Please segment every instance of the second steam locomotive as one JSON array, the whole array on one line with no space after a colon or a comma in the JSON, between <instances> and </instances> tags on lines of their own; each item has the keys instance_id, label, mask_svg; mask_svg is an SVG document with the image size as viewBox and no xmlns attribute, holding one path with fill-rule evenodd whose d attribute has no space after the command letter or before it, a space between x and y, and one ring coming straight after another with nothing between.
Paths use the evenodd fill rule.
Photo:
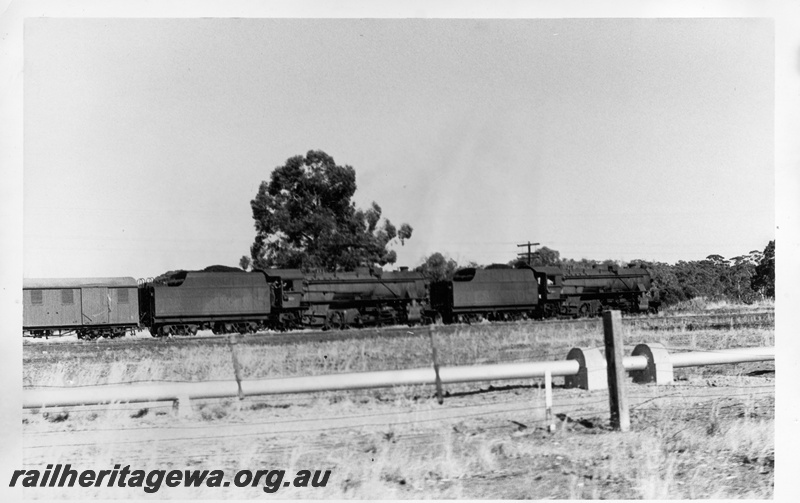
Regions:
<instances>
[{"instance_id":1,"label":"second steam locomotive","mask_svg":"<svg viewBox=\"0 0 800 503\"><path fill-rule=\"evenodd\" d=\"M249 272L180 272L161 282L137 282L131 278L95 278L66 280L25 279L23 285L23 331L36 337L75 332L79 338L114 337L146 327L153 336L192 335L201 330L211 330L215 333L253 333L261 330L322 329L407 324L442 323L593 316L610 307L631 313L658 311L658 294L646 269L613 266L577 269L523 266L516 268L459 269L450 281L430 282L422 274L403 269L391 273L377 268L362 268L352 272L324 273L304 273L300 270L274 269Z\"/></svg>"}]
</instances>

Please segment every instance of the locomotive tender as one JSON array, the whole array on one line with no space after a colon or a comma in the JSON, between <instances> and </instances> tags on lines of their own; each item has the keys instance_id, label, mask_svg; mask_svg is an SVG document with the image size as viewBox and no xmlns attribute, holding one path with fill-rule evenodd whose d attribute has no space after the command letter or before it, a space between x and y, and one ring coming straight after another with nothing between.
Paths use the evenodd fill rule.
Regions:
<instances>
[{"instance_id":1,"label":"locomotive tender","mask_svg":"<svg viewBox=\"0 0 800 503\"><path fill-rule=\"evenodd\" d=\"M199 330L210 329L215 333L255 333L258 329L266 328L271 317L271 286L265 274L257 273L184 272L172 277L167 285L146 283L139 289L142 325L148 327L152 336L173 335L194 335Z\"/></svg>"},{"instance_id":2,"label":"locomotive tender","mask_svg":"<svg viewBox=\"0 0 800 503\"><path fill-rule=\"evenodd\" d=\"M274 269L249 272L179 272L163 283L137 282L131 278L61 279L56 280L26 279L23 286L23 331L36 337L75 332L79 338L116 337L146 327L152 336L193 335L199 330L209 329L216 333L253 333L264 329L337 328L442 322L446 323L534 318L593 316L610 307L632 313L657 311L659 305L657 293L646 270L638 268L598 267L585 269L522 266L518 268L459 269L451 281L430 283L422 274L403 269L387 273L378 268L360 268L353 272L307 273L294 269Z\"/></svg>"},{"instance_id":3,"label":"locomotive tender","mask_svg":"<svg viewBox=\"0 0 800 503\"><path fill-rule=\"evenodd\" d=\"M538 307L538 287L533 272L529 269L488 269L466 268L456 271L452 280L434 283L430 287L430 298L434 319L449 323L475 320L479 318L485 318L491 321L504 319L526 313L533 313Z\"/></svg>"}]
</instances>

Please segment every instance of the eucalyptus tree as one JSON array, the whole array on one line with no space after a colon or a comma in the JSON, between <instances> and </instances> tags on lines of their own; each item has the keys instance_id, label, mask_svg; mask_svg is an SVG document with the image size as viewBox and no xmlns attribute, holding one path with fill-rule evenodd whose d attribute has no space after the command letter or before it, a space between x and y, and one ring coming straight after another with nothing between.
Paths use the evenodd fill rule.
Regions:
<instances>
[{"instance_id":1,"label":"eucalyptus tree","mask_svg":"<svg viewBox=\"0 0 800 503\"><path fill-rule=\"evenodd\" d=\"M278 268L300 268L306 270L352 270L359 266L384 265L396 262L396 253L388 247L398 240L402 244L411 237L413 228L404 222L398 230L387 218L381 222L382 208L374 201L367 210L357 209L352 199L356 191L356 173L353 167L337 165L332 157L320 150L311 150L304 156L293 156L272 171L269 181L263 181L251 205L256 234L251 250L252 267L257 269Z\"/></svg>"}]
</instances>

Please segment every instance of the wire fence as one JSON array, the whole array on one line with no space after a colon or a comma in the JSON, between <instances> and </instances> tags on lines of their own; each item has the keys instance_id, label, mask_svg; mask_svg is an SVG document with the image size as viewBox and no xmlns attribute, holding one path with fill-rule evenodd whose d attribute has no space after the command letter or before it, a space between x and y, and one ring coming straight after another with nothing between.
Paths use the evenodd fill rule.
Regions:
<instances>
[{"instance_id":1,"label":"wire fence","mask_svg":"<svg viewBox=\"0 0 800 503\"><path fill-rule=\"evenodd\" d=\"M155 378L145 379L128 379L98 383L76 384L31 384L23 385L23 389L71 389L91 387L99 387L132 384L167 383L194 383L203 382L203 379ZM532 355L520 357L480 358L471 363L485 365L504 363L520 363L532 361ZM678 346L663 346L671 353L683 353L700 351L712 354L725 354L731 348L721 349L712 349ZM565 358L567 351L536 353L535 358L539 361L559 361ZM588 346L580 349L587 350L596 350L604 351L604 346ZM635 348L637 344L627 344L623 347L628 350ZM377 369L378 370L398 370L395 368ZM736 365L735 362L729 365Z\"/></svg>"},{"instance_id":2,"label":"wire fence","mask_svg":"<svg viewBox=\"0 0 800 503\"><path fill-rule=\"evenodd\" d=\"M446 407L435 407L435 411L448 413L444 418L435 414L426 418L414 417L414 411L401 414L392 411L337 415L327 418L330 424L321 424L318 418L301 417L261 421L247 421L248 432L237 430L245 425L234 423L225 424L231 432L209 433L221 429L222 425L190 424L176 424L148 427L83 428L71 430L70 435L86 433L93 437L92 441L26 446L23 466L32 467L53 461L54 452L66 452L72 464L96 462L97 450L112 451L122 449L126 452L125 463L170 462L236 460L230 451L214 452L210 445L232 445L231 442L268 438L283 445L259 447L260 457L285 457L300 449L305 454L330 452L333 448L350 448L331 438L342 432L356 432L363 441L373 435L391 432L393 440L408 448L418 446L429 449L450 441L441 430L472 420L494 418L490 423L481 423L478 429L483 434L502 432L509 433L545 428L550 421L543 417L544 400L532 400L530 404L521 406L519 397L482 404L459 405L456 400L446 400ZM774 399L774 385L748 385L709 389L704 393L680 393L670 387L653 387L631 394L631 411L639 413L675 413L683 416L694 413L736 416L736 408L745 409L753 406L747 401L765 401L768 409ZM603 428L608 418L607 396L563 397L554 402L555 423ZM149 439L142 432L171 431L176 434ZM280 427L290 424L300 426L282 432ZM429 431L408 433L408 426ZM46 440L49 433L31 433ZM467 425L463 430L475 432L476 427ZM61 436L64 432L52 432L53 437ZM774 417L774 409L767 413L767 417ZM196 445L199 437L203 439L202 445Z\"/></svg>"}]
</instances>

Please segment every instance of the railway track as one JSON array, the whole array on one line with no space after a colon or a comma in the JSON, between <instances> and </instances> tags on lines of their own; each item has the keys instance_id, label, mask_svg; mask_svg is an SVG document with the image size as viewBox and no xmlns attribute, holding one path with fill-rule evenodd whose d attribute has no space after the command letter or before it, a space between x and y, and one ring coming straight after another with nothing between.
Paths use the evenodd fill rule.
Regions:
<instances>
[{"instance_id":1,"label":"railway track","mask_svg":"<svg viewBox=\"0 0 800 503\"><path fill-rule=\"evenodd\" d=\"M635 316L623 318L625 325L638 329L660 331L680 330L684 331L707 330L719 330L756 327L774 324L774 311L760 311L749 313L733 313L669 316ZM320 331L266 332L244 335L235 335L238 343L250 345L284 345L296 343L320 342L353 339L388 338L402 336L427 336L429 328L425 326L392 326L355 329ZM92 348L105 347L116 350L143 345L179 345L227 345L232 336L226 335L200 334L196 336L178 336L154 338L147 336L147 331L141 331L138 336L113 339L98 339L91 341L79 340L70 336L54 337L48 340L25 337L25 345L65 346L70 348L83 347ZM601 318L580 318L539 321L507 322L495 322L488 326L494 327L535 325L542 326L561 324L574 325L578 328L592 328L601 326ZM480 327L484 324L465 325L461 324L435 326L436 334L449 334L467 327Z\"/></svg>"},{"instance_id":2,"label":"railway track","mask_svg":"<svg viewBox=\"0 0 800 503\"><path fill-rule=\"evenodd\" d=\"M746 313L722 313L657 316L639 316L623 317L624 324L632 328L655 330L682 330L689 331L706 329L711 330L729 329L755 327L774 324L775 318L774 310L767 311L757 311ZM560 323L593 326L601 323L601 318L580 318L576 319L552 320L543 321L537 323Z\"/></svg>"}]
</instances>

